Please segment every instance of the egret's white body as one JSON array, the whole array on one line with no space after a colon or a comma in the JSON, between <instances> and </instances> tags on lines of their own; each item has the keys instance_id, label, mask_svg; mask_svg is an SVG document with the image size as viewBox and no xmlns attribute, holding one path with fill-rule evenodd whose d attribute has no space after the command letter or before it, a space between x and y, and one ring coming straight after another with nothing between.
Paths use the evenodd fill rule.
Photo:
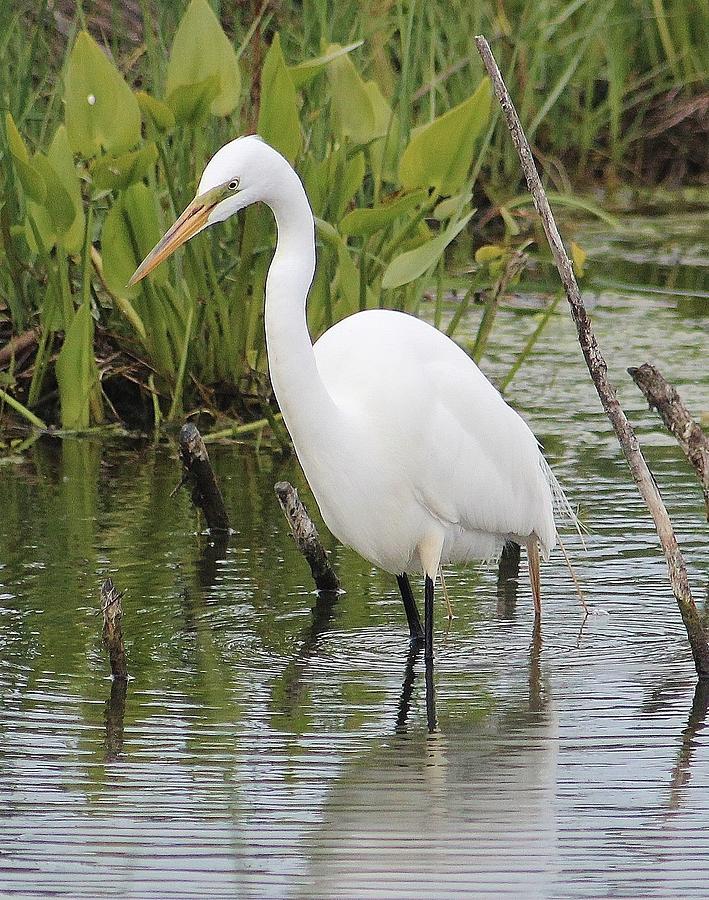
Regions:
<instances>
[{"instance_id":1,"label":"egret's white body","mask_svg":"<svg viewBox=\"0 0 709 900\"><path fill-rule=\"evenodd\" d=\"M327 526L338 539L378 566L394 574L422 571L434 581L441 563L493 558L509 538L548 555L556 542L551 475L528 425L505 401L461 348L432 326L404 313L382 310L360 312L336 324L312 346L304 309L315 268L314 220L302 182L286 160L256 136L235 139L218 151L207 165L195 200L133 277L140 278L178 245L206 226L225 219L249 204L262 200L274 211L279 238L266 283L265 322L270 374L273 388L300 462Z\"/></svg>"},{"instance_id":2,"label":"egret's white body","mask_svg":"<svg viewBox=\"0 0 709 900\"><path fill-rule=\"evenodd\" d=\"M338 426L325 452L295 443L298 455L328 528L342 541L387 572L436 572L440 563L494 558L510 537L523 544L535 533L546 555L554 545L556 534L551 493L535 438L523 419L509 407L469 357L449 338L419 319L395 311L375 310L353 315L327 331L314 347L318 372L338 411Z\"/></svg>"}]
</instances>

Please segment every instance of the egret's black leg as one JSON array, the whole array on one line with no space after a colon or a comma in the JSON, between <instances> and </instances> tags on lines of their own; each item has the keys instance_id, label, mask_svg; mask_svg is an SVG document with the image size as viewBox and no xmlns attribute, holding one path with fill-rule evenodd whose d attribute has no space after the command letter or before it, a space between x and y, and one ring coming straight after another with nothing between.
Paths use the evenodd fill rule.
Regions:
<instances>
[{"instance_id":1,"label":"egret's black leg","mask_svg":"<svg viewBox=\"0 0 709 900\"><path fill-rule=\"evenodd\" d=\"M405 573L397 576L397 580L403 601L410 632L410 642L419 644L423 643L424 634L419 614L408 577Z\"/></svg>"},{"instance_id":2,"label":"egret's black leg","mask_svg":"<svg viewBox=\"0 0 709 900\"><path fill-rule=\"evenodd\" d=\"M427 724L429 733L435 733L437 726L437 722L435 700L435 691L433 673L433 662L430 658L425 660L425 680L426 698Z\"/></svg>"},{"instance_id":3,"label":"egret's black leg","mask_svg":"<svg viewBox=\"0 0 709 900\"><path fill-rule=\"evenodd\" d=\"M426 574L425 581L425 614L424 618L425 626L425 652L424 657L427 662L433 661L433 616L434 584L432 579Z\"/></svg>"}]
</instances>

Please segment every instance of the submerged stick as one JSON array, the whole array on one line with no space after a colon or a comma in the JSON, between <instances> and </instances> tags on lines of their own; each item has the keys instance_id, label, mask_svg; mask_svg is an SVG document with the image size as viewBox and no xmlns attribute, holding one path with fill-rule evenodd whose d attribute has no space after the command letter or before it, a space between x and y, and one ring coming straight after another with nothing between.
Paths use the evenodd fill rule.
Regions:
<instances>
[{"instance_id":1,"label":"submerged stick","mask_svg":"<svg viewBox=\"0 0 709 900\"><path fill-rule=\"evenodd\" d=\"M123 594L117 590L110 577L103 582L100 593L103 618L103 643L108 653L112 675L114 680L126 681L128 676L126 657L122 633L122 608L121 601Z\"/></svg>"},{"instance_id":2,"label":"submerged stick","mask_svg":"<svg viewBox=\"0 0 709 900\"><path fill-rule=\"evenodd\" d=\"M274 487L276 495L288 522L297 547L308 563L317 588L321 591L337 591L340 587L339 579L331 567L316 528L299 498L296 490L289 482L278 482Z\"/></svg>"},{"instance_id":3,"label":"submerged stick","mask_svg":"<svg viewBox=\"0 0 709 900\"><path fill-rule=\"evenodd\" d=\"M702 487L707 517L709 522L709 437L691 415L676 389L667 381L656 367L646 363L637 368L631 367L627 370L647 400L651 408L656 409L670 433L674 436L685 456L696 472Z\"/></svg>"},{"instance_id":4,"label":"submerged stick","mask_svg":"<svg viewBox=\"0 0 709 900\"><path fill-rule=\"evenodd\" d=\"M669 578L688 636L698 676L709 679L709 648L691 592L686 566L662 498L640 449L634 432L617 398L607 372L607 366L597 342L574 275L572 264L564 247L518 116L488 43L483 36L476 36L475 43L492 82L495 94L500 104L537 211L540 216L548 242L568 300L585 360L603 407L614 429L629 466L633 478L653 518L668 568Z\"/></svg>"},{"instance_id":5,"label":"submerged stick","mask_svg":"<svg viewBox=\"0 0 709 900\"><path fill-rule=\"evenodd\" d=\"M192 487L191 497L196 506L202 510L205 516L209 530L215 532L229 532L230 524L223 498L217 483L202 436L194 424L188 423L182 427L179 438L180 454L184 470L182 484L189 480Z\"/></svg>"}]
</instances>

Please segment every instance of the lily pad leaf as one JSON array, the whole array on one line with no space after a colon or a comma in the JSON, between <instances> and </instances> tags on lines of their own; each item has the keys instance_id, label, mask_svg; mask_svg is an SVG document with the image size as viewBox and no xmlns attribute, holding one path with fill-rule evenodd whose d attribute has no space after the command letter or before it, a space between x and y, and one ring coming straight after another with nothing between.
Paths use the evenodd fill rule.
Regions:
<instances>
[{"instance_id":1,"label":"lily pad leaf","mask_svg":"<svg viewBox=\"0 0 709 900\"><path fill-rule=\"evenodd\" d=\"M98 191L124 189L145 177L156 163L158 154L155 143L150 143L138 150L117 156L105 156L99 159L92 168L92 175L94 186Z\"/></svg>"},{"instance_id":2,"label":"lily pad leaf","mask_svg":"<svg viewBox=\"0 0 709 900\"><path fill-rule=\"evenodd\" d=\"M385 271L382 280L382 288L394 288L409 283L422 275L437 262L446 248L462 230L473 215L473 210L461 219L451 224L445 231L416 248L403 253L393 259Z\"/></svg>"},{"instance_id":3,"label":"lily pad leaf","mask_svg":"<svg viewBox=\"0 0 709 900\"><path fill-rule=\"evenodd\" d=\"M400 197L388 203L384 203L372 208L355 209L348 213L339 224L339 229L342 234L352 236L368 236L380 230L385 228L397 219L414 209L427 198L427 191L420 190Z\"/></svg>"},{"instance_id":4,"label":"lily pad leaf","mask_svg":"<svg viewBox=\"0 0 709 900\"><path fill-rule=\"evenodd\" d=\"M235 50L223 30L217 17L206 0L192 0L180 22L173 43L168 67L166 88L168 99L174 110L173 96L178 89L197 85L212 77L217 78L217 90L209 100L209 109L213 115L225 116L232 112L239 102L241 86L240 72ZM185 109L181 102L177 107Z\"/></svg>"},{"instance_id":5,"label":"lily pad leaf","mask_svg":"<svg viewBox=\"0 0 709 900\"><path fill-rule=\"evenodd\" d=\"M300 151L301 143L301 134L297 100L295 88L281 49L280 36L276 32L265 60L261 77L261 102L258 121L258 133L292 163Z\"/></svg>"},{"instance_id":6,"label":"lily pad leaf","mask_svg":"<svg viewBox=\"0 0 709 900\"><path fill-rule=\"evenodd\" d=\"M141 122L140 111L135 96L117 69L99 46L87 32L80 32L71 51L65 79L66 124L70 145L74 151L86 157L94 156L102 150L118 154L129 150L139 142Z\"/></svg>"},{"instance_id":7,"label":"lily pad leaf","mask_svg":"<svg viewBox=\"0 0 709 900\"><path fill-rule=\"evenodd\" d=\"M402 156L399 167L399 178L404 189L411 190L422 187L434 187L443 195L453 194L463 186L473 161L476 141L489 121L491 105L491 91L489 79L485 78L471 97L459 104L430 123L415 130Z\"/></svg>"}]
</instances>

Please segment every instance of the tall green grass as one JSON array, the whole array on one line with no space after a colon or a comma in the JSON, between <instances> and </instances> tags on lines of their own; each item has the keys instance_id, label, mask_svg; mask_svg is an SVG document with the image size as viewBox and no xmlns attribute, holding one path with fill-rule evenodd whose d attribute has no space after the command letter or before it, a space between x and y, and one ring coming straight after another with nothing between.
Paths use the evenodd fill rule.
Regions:
<instances>
[{"instance_id":1,"label":"tall green grass","mask_svg":"<svg viewBox=\"0 0 709 900\"><path fill-rule=\"evenodd\" d=\"M0 313L17 333L39 323L41 339L28 369L3 373L0 410L31 422L56 421L66 429L83 430L114 415L110 377L118 370L143 386L155 425L203 405L235 418L271 419L262 324L262 295L274 237L270 216L258 208L197 238L169 264L134 289L125 287L132 270L191 198L207 157L228 138L257 129L299 167L318 219L319 264L308 313L314 336L354 310L386 305L417 313L426 287L438 282L435 317L440 323L445 249L470 219L470 196L500 207L505 225L504 254L514 251L518 166L511 146L493 111L471 35L484 31L492 40L531 140L552 187L567 195L590 168L630 172L633 147L642 140L643 118L655 97L672 85L697 86L705 75L706 7L690 0L577 0L568 4L523 0L478 3L375 0L363 3L246 4L208 7L206 0L178 3L142 1L143 23L128 28L121 5L113 7L111 32L101 36L107 56L91 38L91 3L78 6L68 35L58 34L51 4L25 5L0 0L2 204L0 208ZM481 265L475 287L493 286L497 280Z\"/></svg>"}]
</instances>

